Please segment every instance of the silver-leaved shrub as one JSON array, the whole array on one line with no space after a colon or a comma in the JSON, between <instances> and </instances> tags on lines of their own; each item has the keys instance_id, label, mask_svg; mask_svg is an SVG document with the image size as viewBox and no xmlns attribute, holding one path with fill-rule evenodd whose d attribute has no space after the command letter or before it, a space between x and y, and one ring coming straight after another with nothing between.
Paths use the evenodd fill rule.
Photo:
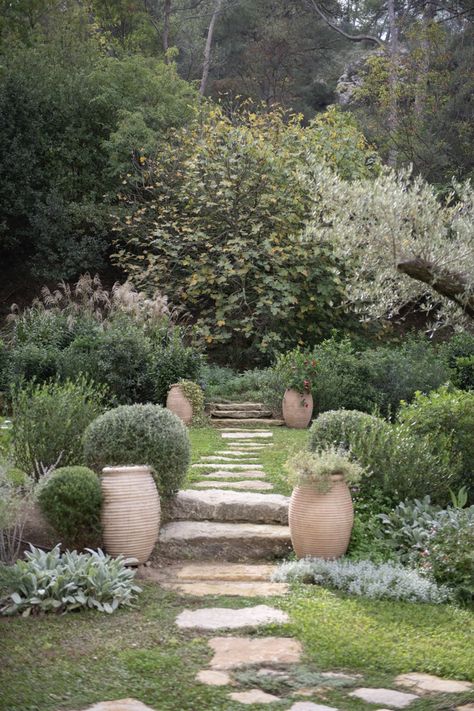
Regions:
<instances>
[{"instance_id":1,"label":"silver-leaved shrub","mask_svg":"<svg viewBox=\"0 0 474 711\"><path fill-rule=\"evenodd\" d=\"M307 558L299 561L282 563L273 575L273 580L278 582L291 581L308 582L323 586L340 590L346 593L373 599L385 599L438 604L449 601L451 594L447 587L438 585L414 570L390 563L376 564L369 561L359 561L355 562L346 559L329 561L329 560Z\"/></svg>"},{"instance_id":2,"label":"silver-leaved shrub","mask_svg":"<svg viewBox=\"0 0 474 711\"><path fill-rule=\"evenodd\" d=\"M119 606L131 606L141 589L134 584L135 571L127 568L123 557L112 558L99 550L80 554L75 551L62 553L59 545L48 553L32 546L30 551L25 554L26 559L17 561L12 571L15 575L15 588L7 597L0 601L0 613L4 615L21 614L25 616L50 612L63 613L82 608L93 608L105 613L113 613Z\"/></svg>"}]
</instances>

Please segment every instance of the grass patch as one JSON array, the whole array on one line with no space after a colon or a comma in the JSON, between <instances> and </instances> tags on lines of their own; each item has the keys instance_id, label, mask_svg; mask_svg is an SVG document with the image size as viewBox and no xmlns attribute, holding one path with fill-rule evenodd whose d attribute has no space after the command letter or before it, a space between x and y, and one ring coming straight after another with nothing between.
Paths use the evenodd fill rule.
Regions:
<instances>
[{"instance_id":1,"label":"grass patch","mask_svg":"<svg viewBox=\"0 0 474 711\"><path fill-rule=\"evenodd\" d=\"M283 427L270 428L273 433L273 438L257 440L261 442L272 442L273 446L264 448L252 455L257 458L256 464L263 464L263 471L266 475L265 480L271 482L274 486L274 493L287 495L291 494L291 487L288 483L284 463L292 453L306 447L309 431L290 429ZM228 443L232 440L223 440L219 429L208 427L202 428L190 429L190 436L192 456L192 463L198 463L201 456L214 455L216 451L229 448ZM189 487L195 482L201 479L201 475L213 472L212 468L203 468L197 470L189 469L185 487ZM245 479L245 472L241 472L240 478ZM221 469L225 469L224 462ZM236 463L240 461L236 457Z\"/></svg>"},{"instance_id":2,"label":"grass patch","mask_svg":"<svg viewBox=\"0 0 474 711\"><path fill-rule=\"evenodd\" d=\"M291 617L290 631L304 643L308 660L316 662L324 670L344 668L364 672L375 672L397 674L413 671L424 672L452 678L474 680L474 615L472 611L449 605L435 605L382 601L372 601L362 598L346 597L318 587L301 585L295 587L290 597L283 601L283 607L287 609Z\"/></svg>"}]
</instances>

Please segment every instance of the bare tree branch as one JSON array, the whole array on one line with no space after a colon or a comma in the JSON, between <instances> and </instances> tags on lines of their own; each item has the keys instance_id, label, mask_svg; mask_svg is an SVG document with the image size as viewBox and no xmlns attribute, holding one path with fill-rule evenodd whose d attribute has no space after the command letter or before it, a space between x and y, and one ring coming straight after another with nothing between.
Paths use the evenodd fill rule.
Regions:
<instances>
[{"instance_id":1,"label":"bare tree branch","mask_svg":"<svg viewBox=\"0 0 474 711\"><path fill-rule=\"evenodd\" d=\"M384 48L385 46L384 42L376 36L363 34L353 35L346 32L339 27L323 12L318 4L315 0L310 0L310 3L316 12L323 20L327 25L347 39L356 42L369 41L375 43L380 47Z\"/></svg>"}]
</instances>

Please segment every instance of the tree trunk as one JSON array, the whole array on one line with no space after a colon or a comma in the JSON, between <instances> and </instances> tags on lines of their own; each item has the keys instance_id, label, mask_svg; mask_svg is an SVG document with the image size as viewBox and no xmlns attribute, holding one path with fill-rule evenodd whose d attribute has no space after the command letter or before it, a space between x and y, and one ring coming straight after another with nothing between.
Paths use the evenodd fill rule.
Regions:
<instances>
[{"instance_id":1,"label":"tree trunk","mask_svg":"<svg viewBox=\"0 0 474 711\"><path fill-rule=\"evenodd\" d=\"M464 274L441 269L437 267L432 263L426 260L420 258L417 258L402 262L397 263L397 270L416 280L427 284L438 293L459 305L467 316L474 319L474 295L471 285Z\"/></svg>"},{"instance_id":2,"label":"tree trunk","mask_svg":"<svg viewBox=\"0 0 474 711\"><path fill-rule=\"evenodd\" d=\"M202 97L205 93L210 67L211 53L214 30L217 19L222 7L223 0L216 0L208 30L204 54L203 70L199 92Z\"/></svg>"},{"instance_id":3,"label":"tree trunk","mask_svg":"<svg viewBox=\"0 0 474 711\"><path fill-rule=\"evenodd\" d=\"M395 4L395 0L388 0L387 5L388 12L389 32L390 32L388 49L389 57L389 75L388 79L389 89L389 102L388 125L391 145L387 161L390 166L395 167L397 163L397 152L394 142L396 132L398 128L397 83L398 85L398 56L399 52L398 37L398 29L396 19Z\"/></svg>"},{"instance_id":4,"label":"tree trunk","mask_svg":"<svg viewBox=\"0 0 474 711\"><path fill-rule=\"evenodd\" d=\"M171 0L164 0L163 17L163 25L162 40L164 55L164 60L167 65L169 61L167 56L167 52L169 48L169 31L170 27L171 5Z\"/></svg>"}]
</instances>

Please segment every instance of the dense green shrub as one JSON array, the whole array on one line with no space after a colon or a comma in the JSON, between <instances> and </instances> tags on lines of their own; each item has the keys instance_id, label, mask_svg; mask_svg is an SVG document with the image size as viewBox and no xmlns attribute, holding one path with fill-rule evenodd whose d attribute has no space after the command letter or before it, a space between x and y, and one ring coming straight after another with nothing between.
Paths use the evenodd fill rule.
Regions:
<instances>
[{"instance_id":1,"label":"dense green shrub","mask_svg":"<svg viewBox=\"0 0 474 711\"><path fill-rule=\"evenodd\" d=\"M107 465L149 465L153 470L158 489L163 496L170 496L178 490L183 481L187 471L190 459L190 449L187 429L180 419L161 406L149 404L145 405L136 404L121 406L106 412L89 425L84 436L84 456L87 464L99 473Z\"/></svg>"},{"instance_id":2,"label":"dense green shrub","mask_svg":"<svg viewBox=\"0 0 474 711\"><path fill-rule=\"evenodd\" d=\"M453 588L458 599L464 602L470 603L474 602L474 505L468 509L454 509L443 512L444 516L440 517L437 525L432 531L426 546L426 563L431 574L438 583Z\"/></svg>"},{"instance_id":3,"label":"dense green shrub","mask_svg":"<svg viewBox=\"0 0 474 711\"><path fill-rule=\"evenodd\" d=\"M170 386L180 380L188 380L199 383L203 359L202 355L195 347L185 344L184 340L177 329L163 343L154 345L153 350L153 358L151 366L151 375L153 382L154 402L164 405Z\"/></svg>"},{"instance_id":4,"label":"dense green shrub","mask_svg":"<svg viewBox=\"0 0 474 711\"><path fill-rule=\"evenodd\" d=\"M41 21L35 22L31 16L31 33L27 43L7 39L8 51L3 53L0 80L0 141L9 148L0 158L1 246L0 261L9 258L45 280L71 278L83 271L103 267L110 237L110 211L108 194L120 185L119 170L130 171L142 148L149 148L171 126L184 125L191 115L195 92L191 84L179 78L175 66L147 56L105 52L95 33L90 31L90 16L86 7L64 5L58 13L45 12L41 11Z\"/></svg>"},{"instance_id":5,"label":"dense green shrub","mask_svg":"<svg viewBox=\"0 0 474 711\"><path fill-rule=\"evenodd\" d=\"M363 494L370 497L371 491L377 490L396 503L408 497L422 497L429 493L435 502L445 505L450 501L449 489L455 483L458 473L455 464L445 448L440 447L438 451L434 452L429 439L412 433L411 429L404 425L392 425L380 418L355 411L329 411L319 416L311 426L309 445L313 451L329 446L341 446L348 449L370 475L363 478L360 487Z\"/></svg>"},{"instance_id":6,"label":"dense green shrub","mask_svg":"<svg viewBox=\"0 0 474 711\"><path fill-rule=\"evenodd\" d=\"M450 390L445 386L427 395L418 393L411 405L403 405L399 415L399 421L417 435L426 437L430 441L433 451L450 458L453 470L458 475L452 485L456 491L462 486L466 486L470 503L474 503L474 392L469 392L458 390Z\"/></svg>"},{"instance_id":7,"label":"dense green shrub","mask_svg":"<svg viewBox=\"0 0 474 711\"><path fill-rule=\"evenodd\" d=\"M84 274L73 287L62 283L53 292L44 286L40 299L36 299L31 306L22 311L15 310L11 315L8 333L10 350L9 377L13 384L28 382L34 379L39 383L54 377L73 380L82 375L95 382L106 385L110 404L131 404L135 402L157 402L164 404L169 387L180 379L198 380L203 360L200 350L194 345L188 345L189 335L184 329L174 323L169 313L166 299L158 292L150 297L135 290L129 283L122 284L116 283L109 291L103 287L98 276Z\"/></svg>"},{"instance_id":8,"label":"dense green shrub","mask_svg":"<svg viewBox=\"0 0 474 711\"><path fill-rule=\"evenodd\" d=\"M9 370L9 376L10 382L13 387L33 381L41 383L57 376L58 370L58 363L60 356L60 351L55 348L27 343L23 345L19 345L12 350L10 359Z\"/></svg>"},{"instance_id":9,"label":"dense green shrub","mask_svg":"<svg viewBox=\"0 0 474 711\"><path fill-rule=\"evenodd\" d=\"M474 334L465 332L456 334L440 346L439 351L441 356L450 370L451 380L456 387L465 390L474 390Z\"/></svg>"},{"instance_id":10,"label":"dense green shrub","mask_svg":"<svg viewBox=\"0 0 474 711\"><path fill-rule=\"evenodd\" d=\"M104 409L105 390L81 377L76 381L67 381L63 383L56 381L40 384L31 383L14 391L12 403L13 421L12 441L13 445L13 454L16 465L36 478L40 478L43 468L48 468L59 463L63 465L77 464L82 461L82 437L85 429Z\"/></svg>"},{"instance_id":11,"label":"dense green shrub","mask_svg":"<svg viewBox=\"0 0 474 711\"><path fill-rule=\"evenodd\" d=\"M426 392L438 387L449 379L449 371L431 343L425 340L410 338L402 345L381 346L358 351L349 338L338 340L333 337L316 346L312 353L317 363L313 389L314 393L315 413L343 408L371 412L377 409L386 416L396 414L402 400L411 400L417 390Z\"/></svg>"},{"instance_id":12,"label":"dense green shrub","mask_svg":"<svg viewBox=\"0 0 474 711\"><path fill-rule=\"evenodd\" d=\"M120 606L131 606L141 589L134 584L135 571L126 567L123 557L112 558L101 551L84 553L70 552L61 553L59 545L49 552L45 552L32 546L25 554L26 560L19 560L14 567L10 584L14 586L14 591L0 601L0 614L5 615L21 614L25 616L50 612L63 613L84 608L97 610L111 614Z\"/></svg>"},{"instance_id":13,"label":"dense green shrub","mask_svg":"<svg viewBox=\"0 0 474 711\"><path fill-rule=\"evenodd\" d=\"M4 392L8 388L9 382L9 362L10 356L6 345L0 337L0 393ZM0 401L0 412L2 405Z\"/></svg>"},{"instance_id":14,"label":"dense green shrub","mask_svg":"<svg viewBox=\"0 0 474 711\"><path fill-rule=\"evenodd\" d=\"M39 490L38 501L43 514L56 532L63 539L62 544L70 548L95 547L100 537L101 528L100 521L102 498L100 482L98 476L88 468L80 466L71 466L57 469L46 480Z\"/></svg>"}]
</instances>

